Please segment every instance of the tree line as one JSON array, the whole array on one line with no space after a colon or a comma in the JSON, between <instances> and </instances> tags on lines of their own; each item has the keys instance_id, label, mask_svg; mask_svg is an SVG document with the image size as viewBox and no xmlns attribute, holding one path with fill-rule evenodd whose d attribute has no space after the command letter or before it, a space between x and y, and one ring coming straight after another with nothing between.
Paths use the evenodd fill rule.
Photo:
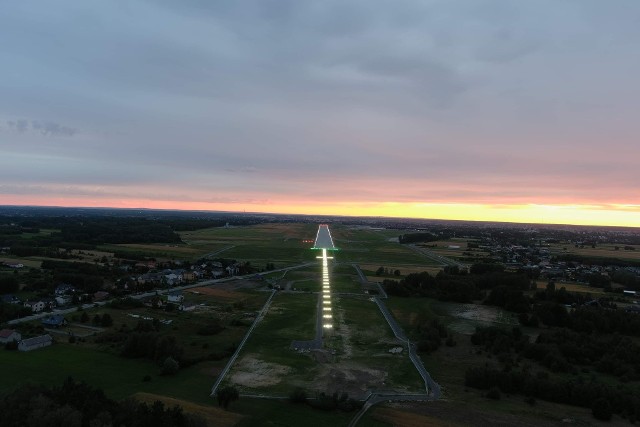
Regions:
<instances>
[{"instance_id":1,"label":"tree line","mask_svg":"<svg viewBox=\"0 0 640 427\"><path fill-rule=\"evenodd\" d=\"M68 378L61 386L49 387L41 385L25 385L4 396L0 402L0 414L2 414L2 425L6 427L41 426L96 427L118 426L127 427L153 426L158 427L206 427L206 421L201 417L184 413L180 406L167 407L160 401L148 404L131 399L116 401L107 397L102 390Z\"/></svg>"}]
</instances>

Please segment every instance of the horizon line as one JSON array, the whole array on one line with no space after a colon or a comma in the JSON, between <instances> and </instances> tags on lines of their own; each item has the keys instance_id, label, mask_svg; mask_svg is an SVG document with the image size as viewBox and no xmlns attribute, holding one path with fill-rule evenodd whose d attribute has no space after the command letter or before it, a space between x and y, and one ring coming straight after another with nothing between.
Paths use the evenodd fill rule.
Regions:
<instances>
[{"instance_id":1,"label":"horizon line","mask_svg":"<svg viewBox=\"0 0 640 427\"><path fill-rule=\"evenodd\" d=\"M640 230L640 226L626 225L592 224L581 224L565 222L550 223L544 222L509 221L474 219L464 219L410 216L361 215L349 214L328 214L256 211L192 209L170 208L130 207L100 206L79 206L19 204L2 204L0 208L35 208L70 209L89 209L94 210L107 209L123 211L151 211L174 212L190 212L253 215L277 215L282 216L287 215L305 217L326 217L349 218L376 219L395 219L450 222L467 222L491 224L501 224L524 225L549 226L592 227L618 228L621 229L635 229Z\"/></svg>"}]
</instances>

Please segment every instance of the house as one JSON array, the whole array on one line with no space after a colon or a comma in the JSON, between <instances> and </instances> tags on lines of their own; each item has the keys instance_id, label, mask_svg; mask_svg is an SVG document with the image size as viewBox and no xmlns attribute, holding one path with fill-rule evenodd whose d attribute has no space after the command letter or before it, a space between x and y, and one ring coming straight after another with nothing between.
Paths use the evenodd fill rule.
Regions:
<instances>
[{"instance_id":1,"label":"house","mask_svg":"<svg viewBox=\"0 0 640 427\"><path fill-rule=\"evenodd\" d=\"M7 295L2 295L0 302L4 303L13 304L20 304L21 300L15 296L10 294L5 294Z\"/></svg>"},{"instance_id":2,"label":"house","mask_svg":"<svg viewBox=\"0 0 640 427\"><path fill-rule=\"evenodd\" d=\"M164 276L164 280L167 285L172 286L180 282L181 282L181 276L179 276L174 273L169 273Z\"/></svg>"},{"instance_id":3,"label":"house","mask_svg":"<svg viewBox=\"0 0 640 427\"><path fill-rule=\"evenodd\" d=\"M167 301L169 302L176 303L182 303L184 299L184 296L183 296L181 291L174 291L168 293Z\"/></svg>"},{"instance_id":4,"label":"house","mask_svg":"<svg viewBox=\"0 0 640 427\"><path fill-rule=\"evenodd\" d=\"M56 303L55 299L47 297L39 299L44 303L44 309L46 310L50 310L56 307L57 304Z\"/></svg>"},{"instance_id":5,"label":"house","mask_svg":"<svg viewBox=\"0 0 640 427\"><path fill-rule=\"evenodd\" d=\"M190 282L196 280L196 272L192 271L184 271L182 274L182 280L188 282Z\"/></svg>"},{"instance_id":6,"label":"house","mask_svg":"<svg viewBox=\"0 0 640 427\"><path fill-rule=\"evenodd\" d=\"M57 296L55 299L55 301L58 306L62 306L67 305L72 303L73 299L73 297L66 295L62 296Z\"/></svg>"},{"instance_id":7,"label":"house","mask_svg":"<svg viewBox=\"0 0 640 427\"><path fill-rule=\"evenodd\" d=\"M238 264L237 263L226 267L226 269L227 273L231 276L234 276L238 274L239 270Z\"/></svg>"},{"instance_id":8,"label":"house","mask_svg":"<svg viewBox=\"0 0 640 427\"><path fill-rule=\"evenodd\" d=\"M20 263L5 263L6 266L10 268L19 269L24 267L24 264Z\"/></svg>"},{"instance_id":9,"label":"house","mask_svg":"<svg viewBox=\"0 0 640 427\"><path fill-rule=\"evenodd\" d=\"M74 287L72 285L66 284L63 283L56 287L55 291L55 295L58 296L66 295L74 293L76 291Z\"/></svg>"},{"instance_id":10,"label":"house","mask_svg":"<svg viewBox=\"0 0 640 427\"><path fill-rule=\"evenodd\" d=\"M0 343L6 344L6 343L14 341L20 341L21 339L21 334L18 332L14 330L8 329L4 329L0 330Z\"/></svg>"},{"instance_id":11,"label":"house","mask_svg":"<svg viewBox=\"0 0 640 427\"><path fill-rule=\"evenodd\" d=\"M58 328L67 324L67 322L63 315L57 314L55 315L49 316L42 319L41 322L44 327L54 328Z\"/></svg>"},{"instance_id":12,"label":"house","mask_svg":"<svg viewBox=\"0 0 640 427\"><path fill-rule=\"evenodd\" d=\"M27 301L24 303L24 307L27 307L31 308L32 312L35 313L40 312L44 310L46 305L42 300L35 300L31 301Z\"/></svg>"},{"instance_id":13,"label":"house","mask_svg":"<svg viewBox=\"0 0 640 427\"><path fill-rule=\"evenodd\" d=\"M18 351L29 351L48 346L53 343L52 337L47 334L40 336L36 337L22 340L18 343Z\"/></svg>"}]
</instances>

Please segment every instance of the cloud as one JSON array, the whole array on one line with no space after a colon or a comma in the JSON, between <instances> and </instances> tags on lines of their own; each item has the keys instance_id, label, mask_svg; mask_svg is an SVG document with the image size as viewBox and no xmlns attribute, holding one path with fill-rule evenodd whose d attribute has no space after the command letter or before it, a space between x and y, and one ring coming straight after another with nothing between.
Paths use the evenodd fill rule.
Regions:
<instances>
[{"instance_id":1,"label":"cloud","mask_svg":"<svg viewBox=\"0 0 640 427\"><path fill-rule=\"evenodd\" d=\"M78 130L74 128L66 126L56 122L35 120L18 119L16 120L7 120L6 122L7 128L11 131L22 134L28 132L34 132L45 136L58 137L72 137L77 134Z\"/></svg>"},{"instance_id":2,"label":"cloud","mask_svg":"<svg viewBox=\"0 0 640 427\"><path fill-rule=\"evenodd\" d=\"M331 0L317 2L262 0L248 1L164 0L88 5L62 0L53 7L36 7L28 2L8 3L0 16L0 37L13 41L0 49L0 62L12 65L0 69L0 113L3 136L0 158L2 181L11 185L49 183L68 196L79 182L97 187L124 186L116 195L167 197L170 192L190 200L255 201L290 197L368 201L543 202L547 200L630 202L640 197L634 186L640 179L634 161L640 153L636 140L640 131L634 112L640 110L640 94L637 89L640 3L621 1L613 5L583 0L520 2L497 0ZM64 143L42 144L43 137L64 139Z\"/></svg>"}]
</instances>

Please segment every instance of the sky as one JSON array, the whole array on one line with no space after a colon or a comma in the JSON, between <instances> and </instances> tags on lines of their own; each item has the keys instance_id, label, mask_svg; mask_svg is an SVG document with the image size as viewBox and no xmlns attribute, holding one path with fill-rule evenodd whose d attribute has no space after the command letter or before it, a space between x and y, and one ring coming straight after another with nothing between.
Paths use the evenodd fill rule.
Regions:
<instances>
[{"instance_id":1,"label":"sky","mask_svg":"<svg viewBox=\"0 0 640 427\"><path fill-rule=\"evenodd\" d=\"M0 205L94 206L411 217L522 222L640 226L640 3L636 0L361 0L260 0L18 1L0 0Z\"/></svg>"}]
</instances>

